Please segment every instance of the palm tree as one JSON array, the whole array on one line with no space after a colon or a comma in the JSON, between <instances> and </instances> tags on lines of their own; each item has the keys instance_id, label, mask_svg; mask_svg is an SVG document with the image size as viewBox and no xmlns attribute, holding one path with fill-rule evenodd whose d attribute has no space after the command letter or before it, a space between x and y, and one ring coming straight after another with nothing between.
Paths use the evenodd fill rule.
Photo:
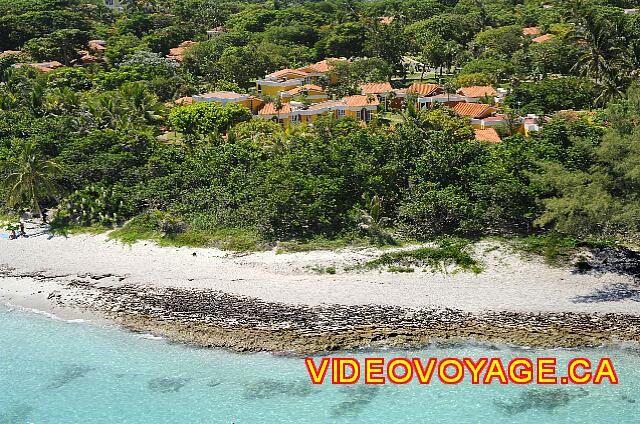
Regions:
<instances>
[{"instance_id":1,"label":"palm tree","mask_svg":"<svg viewBox=\"0 0 640 424\"><path fill-rule=\"evenodd\" d=\"M40 201L52 196L56 190L55 177L60 174L61 168L57 163L48 159L41 154L32 140L25 140L22 145L17 158L4 164L3 169L4 179L3 184L7 194L7 206L13 207L25 201L29 203L36 216L41 216L42 212L40 205Z\"/></svg>"},{"instance_id":2,"label":"palm tree","mask_svg":"<svg viewBox=\"0 0 640 424\"><path fill-rule=\"evenodd\" d=\"M611 77L617 68L622 68L625 54L621 46L623 43L619 34L620 28L615 24L598 17L594 12L589 12L584 17L576 30L576 41L578 45L584 46L583 52L572 69L578 70L583 74L593 78L596 82L600 83L603 79Z\"/></svg>"}]
</instances>

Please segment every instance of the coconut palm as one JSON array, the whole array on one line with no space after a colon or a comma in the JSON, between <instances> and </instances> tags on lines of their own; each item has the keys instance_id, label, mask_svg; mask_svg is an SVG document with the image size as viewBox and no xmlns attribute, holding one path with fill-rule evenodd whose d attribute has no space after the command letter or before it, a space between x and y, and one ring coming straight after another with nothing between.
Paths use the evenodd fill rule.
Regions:
<instances>
[{"instance_id":1,"label":"coconut palm","mask_svg":"<svg viewBox=\"0 0 640 424\"><path fill-rule=\"evenodd\" d=\"M607 21L590 12L586 14L576 29L576 40L577 44L583 46L583 51L573 68L584 75L594 78L596 82L601 82L603 79L608 78L614 73L616 69L622 67L625 56L623 49L618 25Z\"/></svg>"},{"instance_id":2,"label":"coconut palm","mask_svg":"<svg viewBox=\"0 0 640 424\"><path fill-rule=\"evenodd\" d=\"M55 178L62 171L59 165L43 156L32 140L24 140L18 155L15 159L4 164L2 168L4 178L3 183L7 196L6 204L11 208L27 202L36 216L42 216L40 202L52 196L56 190Z\"/></svg>"}]
</instances>

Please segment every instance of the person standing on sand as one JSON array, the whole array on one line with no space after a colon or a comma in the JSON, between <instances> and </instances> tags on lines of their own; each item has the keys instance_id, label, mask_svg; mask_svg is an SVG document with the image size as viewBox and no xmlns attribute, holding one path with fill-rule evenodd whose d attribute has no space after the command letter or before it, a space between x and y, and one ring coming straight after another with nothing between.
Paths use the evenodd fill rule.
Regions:
<instances>
[{"instance_id":1,"label":"person standing on sand","mask_svg":"<svg viewBox=\"0 0 640 424\"><path fill-rule=\"evenodd\" d=\"M21 220L20 225L20 229L19 234L24 237L25 236L26 236L24 221L23 223Z\"/></svg>"},{"instance_id":2,"label":"person standing on sand","mask_svg":"<svg viewBox=\"0 0 640 424\"><path fill-rule=\"evenodd\" d=\"M42 223L45 224L49 223L47 221L47 215L46 210L42 210L41 215L42 219Z\"/></svg>"},{"instance_id":3,"label":"person standing on sand","mask_svg":"<svg viewBox=\"0 0 640 424\"><path fill-rule=\"evenodd\" d=\"M9 240L14 240L18 237L16 237L16 233L15 230L11 229L13 230L10 231Z\"/></svg>"}]
</instances>

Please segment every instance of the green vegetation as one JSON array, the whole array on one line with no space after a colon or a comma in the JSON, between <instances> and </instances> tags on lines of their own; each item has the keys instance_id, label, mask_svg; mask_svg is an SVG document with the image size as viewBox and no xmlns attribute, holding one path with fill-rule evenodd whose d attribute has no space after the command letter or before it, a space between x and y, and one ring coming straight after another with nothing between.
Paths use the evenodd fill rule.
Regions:
<instances>
[{"instance_id":1,"label":"green vegetation","mask_svg":"<svg viewBox=\"0 0 640 424\"><path fill-rule=\"evenodd\" d=\"M388 273L389 272L402 273L411 273L415 271L415 269L411 267L400 266L396 266L392 265L387 268Z\"/></svg>"},{"instance_id":2,"label":"green vegetation","mask_svg":"<svg viewBox=\"0 0 640 424\"><path fill-rule=\"evenodd\" d=\"M640 89L636 83L640 63L640 14L625 14L622 8L636 7L638 2L605 0L553 1L423 0L224 2L205 0L173 0L127 1L123 11L109 9L100 0L0 0L0 50L21 50L0 56L0 214L55 209L54 227L59 231L115 229L110 236L128 242L145 238L169 245L212 246L242 251L278 245L280 250L292 251L366 244L391 247L403 240L425 241L450 237L558 235L564 240L613 240L637 245L640 237ZM357 93L360 83L388 81L396 88L409 86L409 77L441 83L450 93L462 85L489 84L511 90L504 101L510 114L545 113L542 130L527 137L507 131L500 144L477 142L468 119L447 108L393 110L362 127L355 119L325 117L309 125L283 126L252 115L242 106L204 103L175 105L176 99L213 90L231 90L256 96L255 79L282 68L296 68L331 57L352 58L338 63L317 82L335 96ZM417 253L417 258L388 258L384 266L411 267L446 262L475 272L462 247L443 246ZM26 64L53 59L66 66L46 71ZM167 57L169 51L187 40L180 63ZM550 36L538 43L521 30L531 27ZM422 61L425 67L404 67L403 55ZM208 29L224 27L218 35L207 35ZM531 251L547 252L541 245Z\"/></svg>"},{"instance_id":3,"label":"green vegetation","mask_svg":"<svg viewBox=\"0 0 640 424\"><path fill-rule=\"evenodd\" d=\"M336 270L335 266L314 266L310 268L310 269L319 274L328 274L332 275L336 274L337 270Z\"/></svg>"},{"instance_id":4,"label":"green vegetation","mask_svg":"<svg viewBox=\"0 0 640 424\"><path fill-rule=\"evenodd\" d=\"M587 240L581 240L574 238L553 233L548 235L534 235L510 240L512 244L517 250L542 256L547 264L554 266L560 266L568 264L574 258L576 254L587 249L600 249L616 247L617 243L614 241L589 239Z\"/></svg>"},{"instance_id":5,"label":"green vegetation","mask_svg":"<svg viewBox=\"0 0 640 424\"><path fill-rule=\"evenodd\" d=\"M226 250L241 252L263 250L270 246L254 232L238 229L222 229L205 232L184 227L185 223L172 216L158 212L153 212L137 216L121 227L109 233L109 238L117 240L127 244L131 244L141 240L147 240L156 242L162 246L191 247L214 247Z\"/></svg>"},{"instance_id":6,"label":"green vegetation","mask_svg":"<svg viewBox=\"0 0 640 424\"><path fill-rule=\"evenodd\" d=\"M459 270L480 273L483 267L472 256L468 251L469 242L462 240L444 240L439 242L437 247L424 247L412 250L404 250L385 254L374 260L367 262L362 266L366 269L375 269L381 267L387 267L388 272L413 272L413 267L423 268L427 268L435 272L444 271L446 272L448 268L453 267L455 271Z\"/></svg>"}]
</instances>

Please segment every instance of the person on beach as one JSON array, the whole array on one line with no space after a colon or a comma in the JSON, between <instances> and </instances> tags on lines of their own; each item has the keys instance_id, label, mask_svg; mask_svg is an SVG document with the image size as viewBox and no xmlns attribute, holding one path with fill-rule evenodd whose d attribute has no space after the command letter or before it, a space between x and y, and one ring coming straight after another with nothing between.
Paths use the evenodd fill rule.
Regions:
<instances>
[{"instance_id":1,"label":"person on beach","mask_svg":"<svg viewBox=\"0 0 640 424\"><path fill-rule=\"evenodd\" d=\"M20 224L20 228L19 235L24 236L26 236L25 227L24 223L21 220Z\"/></svg>"},{"instance_id":2,"label":"person on beach","mask_svg":"<svg viewBox=\"0 0 640 424\"><path fill-rule=\"evenodd\" d=\"M48 223L47 220L47 215L46 210L44 210L41 212L42 222L43 224L47 224Z\"/></svg>"},{"instance_id":3,"label":"person on beach","mask_svg":"<svg viewBox=\"0 0 640 424\"><path fill-rule=\"evenodd\" d=\"M17 238L15 230L11 229L13 230L10 231L9 240L15 240Z\"/></svg>"}]
</instances>

